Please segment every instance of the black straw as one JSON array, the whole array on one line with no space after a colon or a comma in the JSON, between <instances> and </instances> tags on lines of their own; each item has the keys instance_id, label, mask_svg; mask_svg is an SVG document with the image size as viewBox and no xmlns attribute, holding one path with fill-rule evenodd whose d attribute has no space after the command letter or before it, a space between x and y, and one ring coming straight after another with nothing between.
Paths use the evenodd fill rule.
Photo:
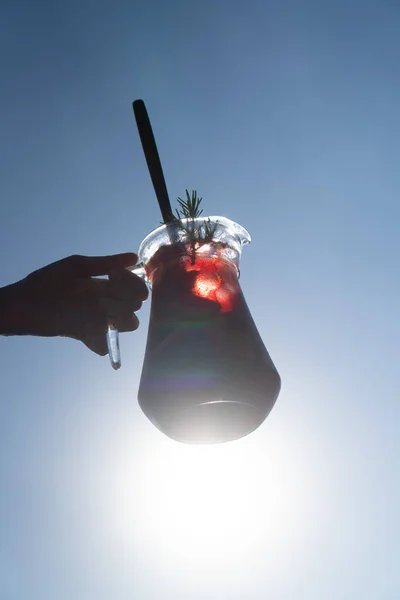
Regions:
<instances>
[{"instance_id":1,"label":"black straw","mask_svg":"<svg viewBox=\"0 0 400 600\"><path fill-rule=\"evenodd\" d=\"M164 223L169 223L174 219L163 172L155 140L151 125L145 105L143 101L139 99L133 102L133 109L144 153L151 178L161 212Z\"/></svg>"}]
</instances>

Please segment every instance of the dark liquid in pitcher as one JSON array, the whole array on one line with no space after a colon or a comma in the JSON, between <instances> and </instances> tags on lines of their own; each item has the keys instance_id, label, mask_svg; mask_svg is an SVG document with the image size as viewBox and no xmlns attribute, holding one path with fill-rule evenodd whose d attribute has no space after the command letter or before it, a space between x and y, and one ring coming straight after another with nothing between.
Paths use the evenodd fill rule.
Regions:
<instances>
[{"instance_id":1,"label":"dark liquid in pitcher","mask_svg":"<svg viewBox=\"0 0 400 600\"><path fill-rule=\"evenodd\" d=\"M274 405L280 391L280 378L254 324L239 284L235 265L224 257L221 243L209 244L207 252L192 254L191 250L177 244L160 248L149 263L146 270L152 285L151 313L146 351L139 392L139 403L146 416L164 433L175 440L191 443L216 443L240 438L257 428L264 420Z\"/></svg>"}]
</instances>

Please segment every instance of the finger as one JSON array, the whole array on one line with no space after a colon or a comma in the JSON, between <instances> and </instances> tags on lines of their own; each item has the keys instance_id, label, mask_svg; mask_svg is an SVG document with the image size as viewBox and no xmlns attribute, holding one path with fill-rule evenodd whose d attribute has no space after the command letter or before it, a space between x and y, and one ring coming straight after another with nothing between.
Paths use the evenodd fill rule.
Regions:
<instances>
[{"instance_id":1,"label":"finger","mask_svg":"<svg viewBox=\"0 0 400 600\"><path fill-rule=\"evenodd\" d=\"M131 313L119 313L118 315L104 316L86 324L84 330L84 334L78 338L90 349L94 352L102 356L108 354L107 337L107 328L109 323L112 322L118 330L121 333L133 331L137 330L139 326L139 320L135 314Z\"/></svg>"},{"instance_id":2,"label":"finger","mask_svg":"<svg viewBox=\"0 0 400 600\"><path fill-rule=\"evenodd\" d=\"M135 266L137 260L137 255L134 253L124 253L120 254L107 256L90 256L92 257L76 255L69 257L63 261L66 267L72 271L78 277L93 277L107 275L112 271L118 269L124 269Z\"/></svg>"},{"instance_id":3,"label":"finger","mask_svg":"<svg viewBox=\"0 0 400 600\"><path fill-rule=\"evenodd\" d=\"M108 353L108 349L106 336L107 326L107 320L105 317L101 318L98 317L93 320L86 323L84 329L83 335L79 339L92 351L99 355L104 356Z\"/></svg>"},{"instance_id":4,"label":"finger","mask_svg":"<svg viewBox=\"0 0 400 600\"><path fill-rule=\"evenodd\" d=\"M105 323L102 324L98 323L92 323L86 327L85 335L82 340L85 345L92 351L101 356L104 356L108 354L108 348L106 334L107 336ZM136 315L132 314L123 317L119 316L118 320L112 318L120 333L135 331L139 325L139 321Z\"/></svg>"},{"instance_id":5,"label":"finger","mask_svg":"<svg viewBox=\"0 0 400 600\"><path fill-rule=\"evenodd\" d=\"M120 316L115 324L117 328L121 333L133 331L137 330L139 326L139 318L134 314L127 316Z\"/></svg>"},{"instance_id":6,"label":"finger","mask_svg":"<svg viewBox=\"0 0 400 600\"><path fill-rule=\"evenodd\" d=\"M108 354L108 349L106 337L106 333L104 332L94 334L86 337L82 340L85 345L92 351L101 356L104 356Z\"/></svg>"},{"instance_id":7,"label":"finger","mask_svg":"<svg viewBox=\"0 0 400 600\"><path fill-rule=\"evenodd\" d=\"M97 305L99 310L103 315L110 316L127 315L139 311L142 306L142 302L137 298L130 300L124 300L116 299L112 297L108 296L104 296L97 300Z\"/></svg>"},{"instance_id":8,"label":"finger","mask_svg":"<svg viewBox=\"0 0 400 600\"><path fill-rule=\"evenodd\" d=\"M132 302L125 302L117 300L110 298L101 298L99 302L99 307L101 312L106 320L115 322L119 329L121 324L125 319L129 320L133 314L132 306Z\"/></svg>"},{"instance_id":9,"label":"finger","mask_svg":"<svg viewBox=\"0 0 400 600\"><path fill-rule=\"evenodd\" d=\"M125 269L112 271L109 275L109 293L114 297L123 300L135 302L139 301L140 303L148 298L148 288L142 279L133 273Z\"/></svg>"}]
</instances>

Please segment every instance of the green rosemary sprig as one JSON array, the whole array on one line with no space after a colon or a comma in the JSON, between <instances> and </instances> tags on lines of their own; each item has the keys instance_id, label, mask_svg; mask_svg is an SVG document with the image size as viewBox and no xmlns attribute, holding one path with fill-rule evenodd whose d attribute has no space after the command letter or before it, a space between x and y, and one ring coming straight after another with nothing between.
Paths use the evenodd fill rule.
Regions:
<instances>
[{"instance_id":1,"label":"green rosemary sprig","mask_svg":"<svg viewBox=\"0 0 400 600\"><path fill-rule=\"evenodd\" d=\"M197 195L197 191L193 190L191 194L186 189L186 199L178 198L177 200L179 207L176 211L175 224L181 229L185 230L191 249L192 262L194 265L196 254L196 248L201 245L211 242L218 226L217 222L212 224L209 218L197 227L194 221L202 215L203 211L200 207L202 198Z\"/></svg>"},{"instance_id":2,"label":"green rosemary sprig","mask_svg":"<svg viewBox=\"0 0 400 600\"><path fill-rule=\"evenodd\" d=\"M176 209L176 215L179 220L183 218L194 219L199 218L203 212L200 206L202 199L197 196L197 191L195 190L192 191L192 196L186 188L186 200L182 200L179 196L177 200L181 209Z\"/></svg>"}]
</instances>

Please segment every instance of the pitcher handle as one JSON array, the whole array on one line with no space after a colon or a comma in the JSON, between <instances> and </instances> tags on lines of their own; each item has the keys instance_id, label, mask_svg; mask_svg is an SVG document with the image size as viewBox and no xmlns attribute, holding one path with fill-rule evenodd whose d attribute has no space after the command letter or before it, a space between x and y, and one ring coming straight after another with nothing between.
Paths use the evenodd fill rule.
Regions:
<instances>
[{"instance_id":1,"label":"pitcher handle","mask_svg":"<svg viewBox=\"0 0 400 600\"><path fill-rule=\"evenodd\" d=\"M107 344L110 363L113 369L116 370L120 369L121 365L121 356L119 342L119 333L118 329L111 319L108 323L106 338L107 336ZM145 272L143 264L137 264L134 268L130 269L132 273L136 274L144 280L145 280Z\"/></svg>"}]
</instances>

